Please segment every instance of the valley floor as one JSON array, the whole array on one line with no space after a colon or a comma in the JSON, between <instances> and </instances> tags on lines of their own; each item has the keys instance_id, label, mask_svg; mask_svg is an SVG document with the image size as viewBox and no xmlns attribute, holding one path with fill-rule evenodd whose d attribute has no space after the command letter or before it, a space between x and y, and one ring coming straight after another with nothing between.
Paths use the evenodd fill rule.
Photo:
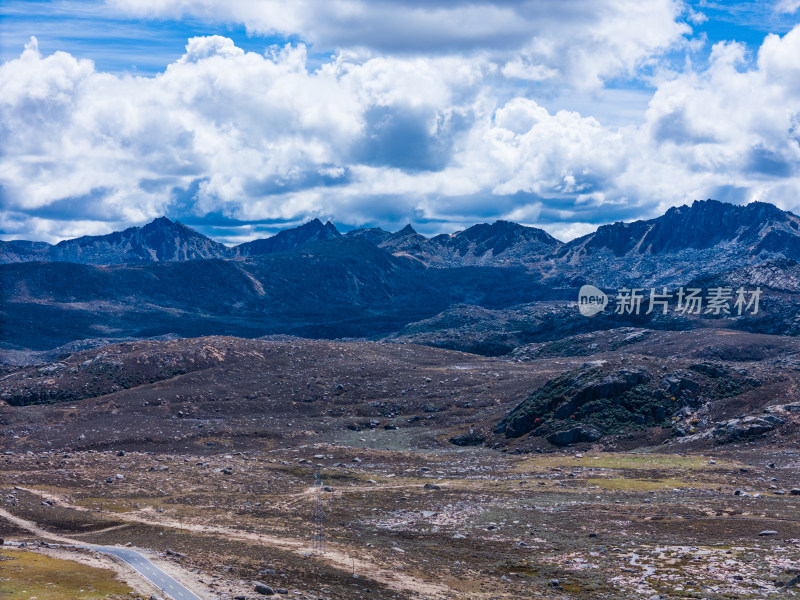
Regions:
<instances>
[{"instance_id":1,"label":"valley floor","mask_svg":"<svg viewBox=\"0 0 800 600\"><path fill-rule=\"evenodd\" d=\"M280 597L334 600L504 600L534 598L582 600L800 598L800 403L800 342L793 338L717 330L654 333L625 329L532 345L507 358L490 358L409 344L242 339L223 337L117 344L66 356L48 364L13 368L0 376L0 537L17 545L0 552L0 595L41 600L94 599L160 595L123 566L96 552L69 548L77 544L130 547L205 600L253 599L268 586ZM625 376L646 377L647 384L637 396L608 396L607 409L619 419L601 438L566 447L555 446L534 432L507 438L496 425L537 389L542 403L605 394ZM77 588L63 577L63 562L45 582L19 568L35 559L81 561L74 569L95 568L96 586ZM632 421L626 403L665 393L673 384L695 392L663 397L669 410L658 423ZM565 373L572 374L557 387L546 384Z\"/></svg>"},{"instance_id":2,"label":"valley floor","mask_svg":"<svg viewBox=\"0 0 800 600\"><path fill-rule=\"evenodd\" d=\"M800 497L790 493L800 479L800 459L795 452L779 451L767 458L744 448L714 455L598 452L508 455L485 449L408 452L367 449L324 443L277 451L249 451L210 455L97 452L10 454L0 459L0 482L6 511L17 519L0 519L0 536L38 549L37 542L55 546L73 540L102 545L127 544L146 550L155 562L203 598L256 597L256 581L304 598L652 598L759 598L800 596L794 584L800 562ZM18 525L18 519L38 524L33 532ZM324 485L315 486L315 473Z\"/></svg>"}]
</instances>

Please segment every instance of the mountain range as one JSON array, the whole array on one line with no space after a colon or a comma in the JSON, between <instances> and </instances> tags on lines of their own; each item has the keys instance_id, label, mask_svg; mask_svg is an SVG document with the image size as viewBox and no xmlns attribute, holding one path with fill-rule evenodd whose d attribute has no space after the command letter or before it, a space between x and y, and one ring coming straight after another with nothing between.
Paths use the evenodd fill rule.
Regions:
<instances>
[{"instance_id":1,"label":"mountain range","mask_svg":"<svg viewBox=\"0 0 800 600\"><path fill-rule=\"evenodd\" d=\"M215 258L227 259L265 255L291 250L313 242L344 238L365 240L395 255L411 258L431 267L484 266L518 266L530 264L553 253L562 244L541 229L500 221L493 224L478 224L464 231L429 238L417 233L410 224L394 234L378 228L352 230L343 236L331 222L322 223L318 218L295 228L284 230L269 238L259 239L228 247L205 236L181 223L161 217L142 227L131 227L123 231L101 236L85 236L51 245L44 242L18 241L0 242L0 264L23 262L66 262L101 265L153 262L169 262Z\"/></svg>"},{"instance_id":2,"label":"mountain range","mask_svg":"<svg viewBox=\"0 0 800 600\"><path fill-rule=\"evenodd\" d=\"M594 232L563 244L543 230L501 220L491 224L479 224L451 234L442 234L429 238L418 233L409 225L394 233L378 228L355 229L342 235L333 224L315 219L295 228L284 230L271 237L247 242L231 247L221 244L180 223L161 217L142 227L134 227L102 236L88 236L62 241L54 245L31 241L0 241L0 264L23 262L68 262L98 265L250 257L288 251L316 241L360 238L394 255L414 259L426 266L443 268L470 266L533 267L545 268L548 263L555 265L559 272L575 271L576 266L587 266L591 271L593 263L628 262L644 270L656 257L670 256L671 267L697 261L685 259L702 255L716 262L735 259L748 264L759 257L778 256L800 259L800 217L767 203L757 202L742 206L711 200L671 208L662 216L652 219L602 225Z\"/></svg>"},{"instance_id":3,"label":"mountain range","mask_svg":"<svg viewBox=\"0 0 800 600\"><path fill-rule=\"evenodd\" d=\"M230 334L249 338L281 333L316 338L388 338L490 354L505 354L525 344L619 326L684 329L702 326L710 319L670 315L600 315L588 320L574 310L577 288L588 282L612 293L621 286L739 285L765 288L761 314L730 319L725 326L767 333L800 333L800 217L758 201L743 207L707 199L671 209L655 219L603 225L595 232L563 244L541 229L500 221L428 238L409 225L393 233L378 228L358 229L341 234L332 223L315 220L268 238L228 247L168 218L102 236L87 236L54 244L20 241L0 242L0 306L0 351L44 351L82 340Z\"/></svg>"}]
</instances>

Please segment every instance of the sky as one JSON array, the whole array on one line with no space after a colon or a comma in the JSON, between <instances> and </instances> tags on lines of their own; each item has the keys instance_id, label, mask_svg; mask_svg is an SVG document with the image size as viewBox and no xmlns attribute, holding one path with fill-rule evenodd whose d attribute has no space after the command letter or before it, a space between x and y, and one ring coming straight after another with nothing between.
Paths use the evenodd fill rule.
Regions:
<instances>
[{"instance_id":1,"label":"sky","mask_svg":"<svg viewBox=\"0 0 800 600\"><path fill-rule=\"evenodd\" d=\"M85 235L100 235L167 216L229 245L269 235L315 218L332 221L342 230L373 225L394 231L409 223L428 236L502 219L540 227L564 241L595 231L600 224L656 217L670 207L710 198L741 204L763 200L800 213L800 0L717 2L709 0L471 0L125 0L4 0L0 5L0 239L60 240Z\"/></svg>"}]
</instances>

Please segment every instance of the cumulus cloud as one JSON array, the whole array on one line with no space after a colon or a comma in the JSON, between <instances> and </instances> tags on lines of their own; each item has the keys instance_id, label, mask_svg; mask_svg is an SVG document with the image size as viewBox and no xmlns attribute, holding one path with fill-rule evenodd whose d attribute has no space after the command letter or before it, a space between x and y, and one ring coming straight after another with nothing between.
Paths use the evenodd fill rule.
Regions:
<instances>
[{"instance_id":1,"label":"cumulus cloud","mask_svg":"<svg viewBox=\"0 0 800 600\"><path fill-rule=\"evenodd\" d=\"M244 24L251 33L297 36L320 51L363 47L379 54L406 54L489 53L504 65L502 71L507 77L537 81L559 76L582 88L597 88L603 79L631 73L657 55L684 42L691 29L683 20L696 14L678 0L566 0L557 2L538 0L455 3L448 0L409 1L403 0L260 0L107 0L108 5L127 14L148 18L192 16L217 21Z\"/></svg>"},{"instance_id":2,"label":"cumulus cloud","mask_svg":"<svg viewBox=\"0 0 800 600\"><path fill-rule=\"evenodd\" d=\"M85 217L111 222L138 222L165 213L182 191L195 189L188 201L194 213L220 212L238 219L290 219L300 215L336 214L325 190L350 184L361 168L420 171L443 168L460 131L469 127L469 107L458 104L489 65L445 57L433 60L380 58L351 60L343 55L315 70L308 68L305 46L272 49L265 55L243 52L228 39L214 36L190 39L184 55L155 78L111 75L97 72L90 61L82 61L62 52L43 57L33 41L18 59L0 65L0 131L8 142L0 171L4 210L47 218L72 210L74 219ZM59 237L57 220L49 237Z\"/></svg>"},{"instance_id":3,"label":"cumulus cloud","mask_svg":"<svg viewBox=\"0 0 800 600\"><path fill-rule=\"evenodd\" d=\"M799 207L800 176L800 86L797 82L800 71L796 59L800 50L800 26L782 37L769 35L759 50L754 67L749 67L743 46L733 43L720 43L713 48L709 68L701 72L688 72L660 85L650 104L645 130L649 144L648 150L655 186L675 179L670 174L678 175L683 193L703 197L718 195L728 190L737 190L732 199L742 202L765 200L796 211Z\"/></svg>"},{"instance_id":4,"label":"cumulus cloud","mask_svg":"<svg viewBox=\"0 0 800 600\"><path fill-rule=\"evenodd\" d=\"M642 123L613 128L576 111L548 110L541 101L518 94L499 94L496 83L503 67L490 56L368 55L343 50L321 65L310 61L304 45L289 45L260 54L241 50L229 39L215 35L190 39L183 55L155 78L99 73L91 62L60 52L44 56L33 39L19 58L0 65L0 135L5 141L0 169L0 222L5 238L59 239L81 233L100 233L167 214L220 215L231 221L294 222L317 216L351 224L377 223L389 226L409 220L440 224L442 228L500 217L542 226L564 238L585 233L595 223L657 214L669 206L705 196L737 201L766 200L797 211L800 188L800 74L795 56L800 55L800 26L784 36L768 36L752 61L740 45L725 42L715 46L706 68L689 68L659 82Z\"/></svg>"}]
</instances>

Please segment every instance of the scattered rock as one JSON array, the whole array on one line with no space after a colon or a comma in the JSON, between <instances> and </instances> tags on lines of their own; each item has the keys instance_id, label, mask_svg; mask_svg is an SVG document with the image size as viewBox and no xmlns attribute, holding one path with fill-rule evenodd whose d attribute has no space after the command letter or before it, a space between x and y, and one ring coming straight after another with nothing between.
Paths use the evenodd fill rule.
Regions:
<instances>
[{"instance_id":1,"label":"scattered rock","mask_svg":"<svg viewBox=\"0 0 800 600\"><path fill-rule=\"evenodd\" d=\"M257 583L254 588L254 591L262 595L270 596L275 594L275 591L269 586L265 584L261 583Z\"/></svg>"}]
</instances>

